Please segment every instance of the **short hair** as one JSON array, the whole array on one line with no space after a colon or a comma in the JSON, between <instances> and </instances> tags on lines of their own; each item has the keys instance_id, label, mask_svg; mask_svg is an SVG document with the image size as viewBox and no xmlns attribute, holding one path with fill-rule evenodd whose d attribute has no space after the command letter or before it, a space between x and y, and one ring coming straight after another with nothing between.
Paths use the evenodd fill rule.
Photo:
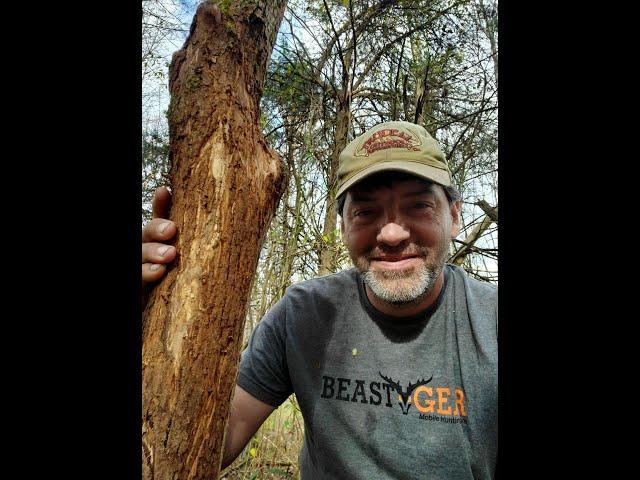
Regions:
<instances>
[{"instance_id":1,"label":"short hair","mask_svg":"<svg viewBox=\"0 0 640 480\"><path fill-rule=\"evenodd\" d=\"M384 171L372 175L357 183L357 185L362 186L368 189L373 189L381 187L391 188L392 182L397 181L404 181L413 179L417 179L426 182L437 183L405 172L395 171ZM451 205L462 198L459 192L454 186L442 186L450 206ZM348 190L337 199L337 212L342 216Z\"/></svg>"}]
</instances>

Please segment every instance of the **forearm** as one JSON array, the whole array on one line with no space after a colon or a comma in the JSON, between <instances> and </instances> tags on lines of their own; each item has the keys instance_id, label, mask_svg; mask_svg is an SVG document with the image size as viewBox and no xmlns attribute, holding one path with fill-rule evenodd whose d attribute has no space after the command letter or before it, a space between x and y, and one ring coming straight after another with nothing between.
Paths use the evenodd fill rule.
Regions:
<instances>
[{"instance_id":1,"label":"forearm","mask_svg":"<svg viewBox=\"0 0 640 480\"><path fill-rule=\"evenodd\" d=\"M225 437L222 465L224 469L233 462L242 451L246 445L262 424L275 408L258 400L240 387L236 386L233 399L231 405L231 409Z\"/></svg>"},{"instance_id":2,"label":"forearm","mask_svg":"<svg viewBox=\"0 0 640 480\"><path fill-rule=\"evenodd\" d=\"M230 465L238 456L242 451L250 439L252 435L249 435L248 438L241 438L237 429L232 431L228 429L225 439L222 463L222 469L223 469Z\"/></svg>"}]
</instances>

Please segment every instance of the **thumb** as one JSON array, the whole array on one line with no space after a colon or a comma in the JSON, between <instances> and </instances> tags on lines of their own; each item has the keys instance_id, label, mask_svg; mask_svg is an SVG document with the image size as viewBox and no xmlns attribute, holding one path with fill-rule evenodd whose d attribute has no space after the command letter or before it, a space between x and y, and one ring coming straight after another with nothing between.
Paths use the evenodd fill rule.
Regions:
<instances>
[{"instance_id":1,"label":"thumb","mask_svg":"<svg viewBox=\"0 0 640 480\"><path fill-rule=\"evenodd\" d=\"M171 194L169 189L165 186L161 186L156 189L152 206L153 218L164 218L168 220L171 201Z\"/></svg>"}]
</instances>

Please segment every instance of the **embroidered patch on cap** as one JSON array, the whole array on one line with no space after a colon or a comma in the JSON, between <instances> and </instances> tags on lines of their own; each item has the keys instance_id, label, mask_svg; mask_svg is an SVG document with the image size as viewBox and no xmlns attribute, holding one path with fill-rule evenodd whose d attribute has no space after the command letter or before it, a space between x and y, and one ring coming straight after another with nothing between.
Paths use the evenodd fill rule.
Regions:
<instances>
[{"instance_id":1,"label":"embroidered patch on cap","mask_svg":"<svg viewBox=\"0 0 640 480\"><path fill-rule=\"evenodd\" d=\"M354 155L366 157L377 151L392 148L403 148L409 151L419 151L419 147L421 142L417 135L412 135L394 128L377 131L373 134L360 146L356 150Z\"/></svg>"}]
</instances>

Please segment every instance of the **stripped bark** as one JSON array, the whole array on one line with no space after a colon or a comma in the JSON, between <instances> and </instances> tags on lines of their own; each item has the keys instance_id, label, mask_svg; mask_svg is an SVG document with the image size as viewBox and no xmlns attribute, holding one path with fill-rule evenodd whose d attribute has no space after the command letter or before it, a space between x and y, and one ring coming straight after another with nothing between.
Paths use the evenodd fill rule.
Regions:
<instances>
[{"instance_id":1,"label":"stripped bark","mask_svg":"<svg viewBox=\"0 0 640 480\"><path fill-rule=\"evenodd\" d=\"M287 0L254 1L203 3L199 6L185 44L174 56L170 69L171 104L169 109L172 204L170 219L176 223L179 234L176 240L178 256L166 277L153 291L143 316L143 479L216 479L219 473L229 408L236 376L247 301L263 238L281 195L283 186L282 162L274 151L267 147L259 128L259 106L267 64Z\"/></svg>"}]
</instances>

